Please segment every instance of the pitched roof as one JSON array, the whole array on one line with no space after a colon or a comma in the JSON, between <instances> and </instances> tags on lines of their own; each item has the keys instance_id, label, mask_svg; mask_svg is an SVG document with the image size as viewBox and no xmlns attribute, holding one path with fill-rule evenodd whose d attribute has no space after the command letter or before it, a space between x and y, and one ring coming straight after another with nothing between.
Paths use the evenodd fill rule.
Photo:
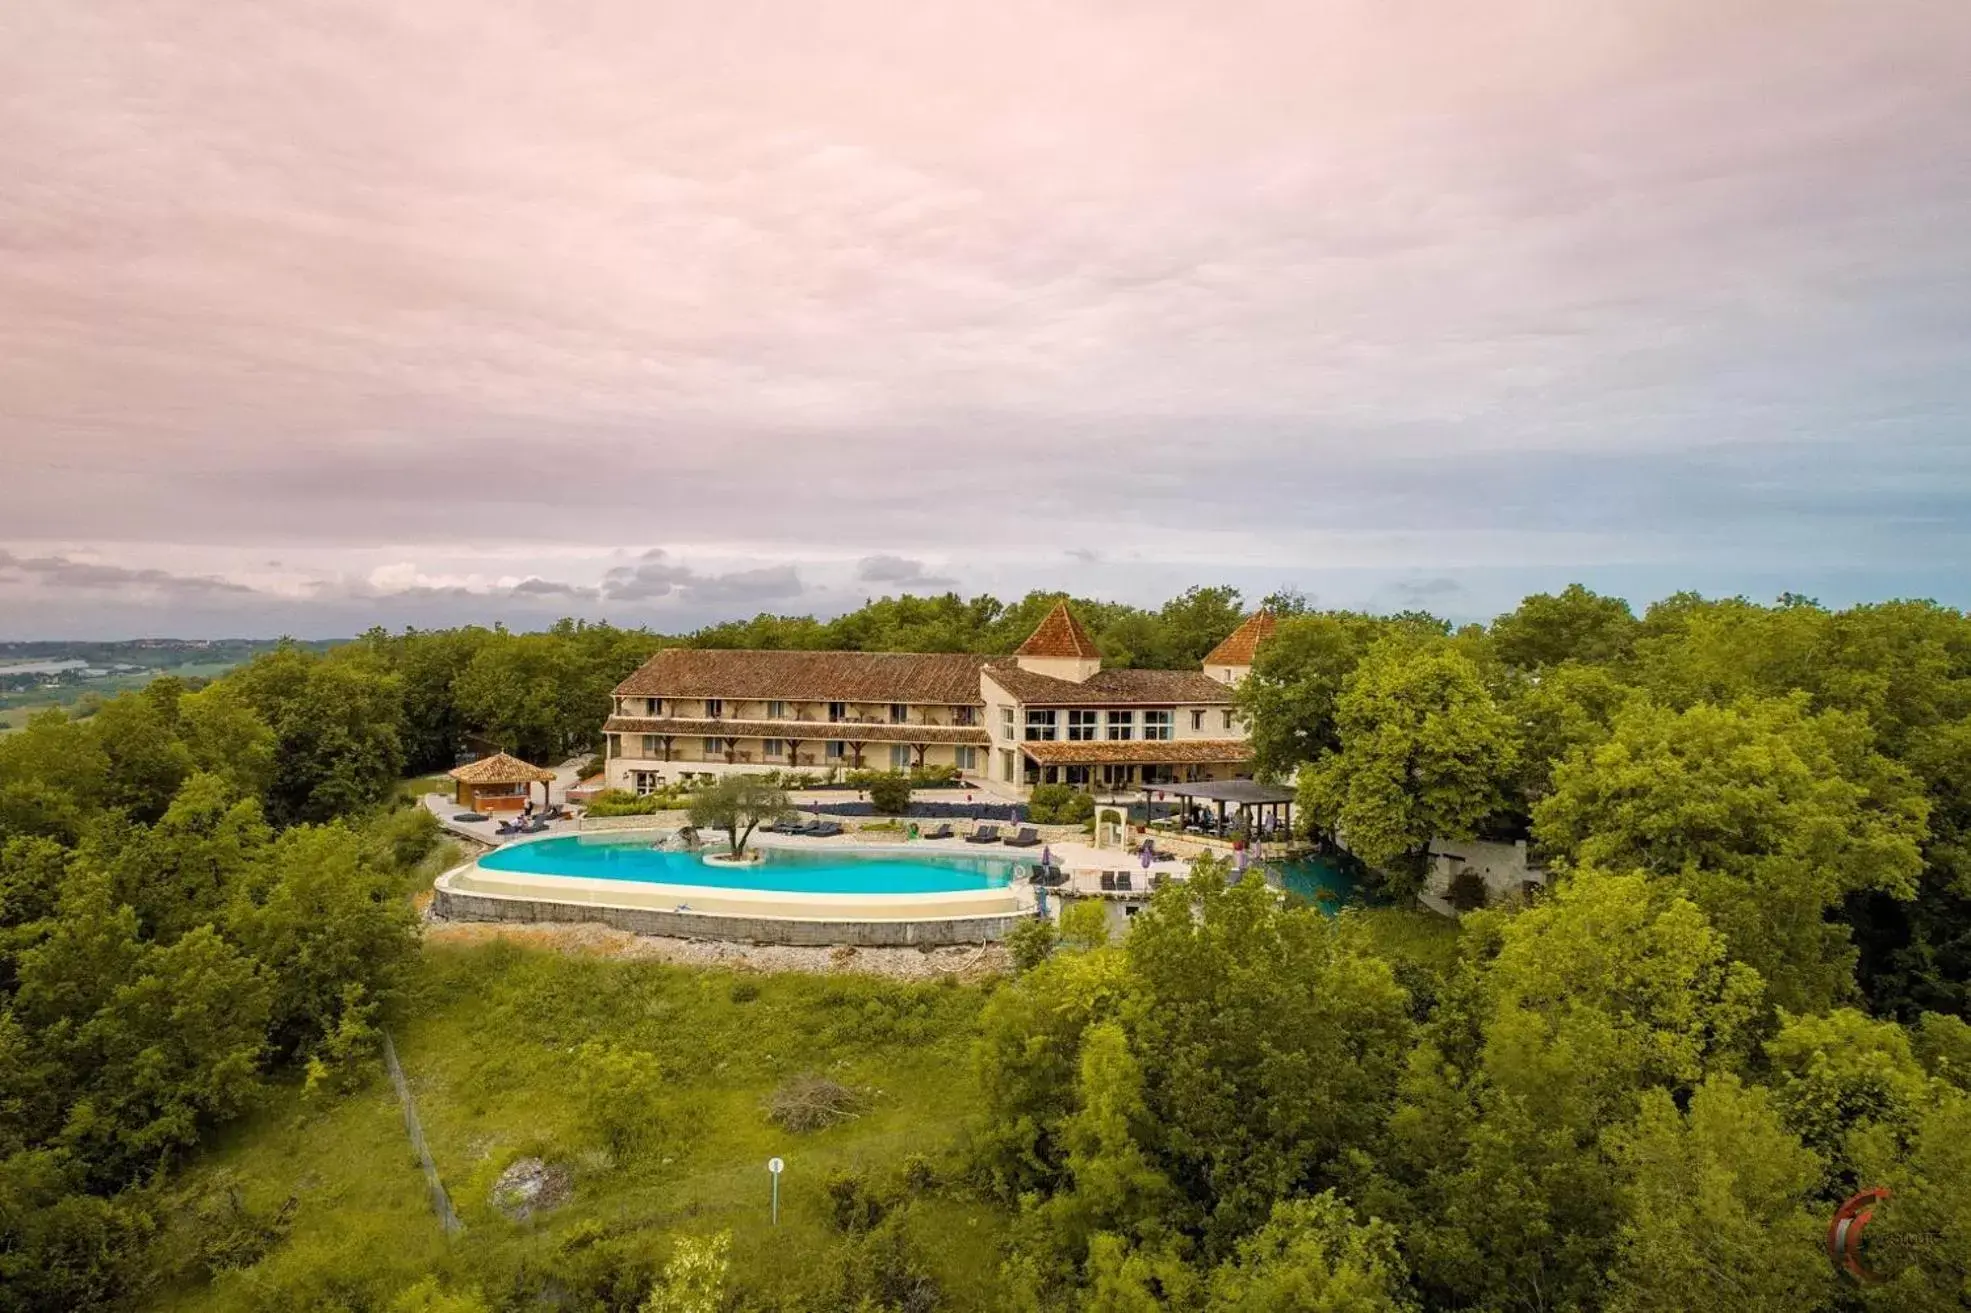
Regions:
<instances>
[{"instance_id":1,"label":"pitched roof","mask_svg":"<svg viewBox=\"0 0 1971 1313\"><path fill-rule=\"evenodd\" d=\"M1240 740L1178 740L1156 741L1133 740L1125 741L1027 741L1020 744L1022 751L1035 762L1046 765L1139 763L1160 764L1195 764L1244 762L1253 756L1250 745Z\"/></svg>"},{"instance_id":2,"label":"pitched roof","mask_svg":"<svg viewBox=\"0 0 1971 1313\"><path fill-rule=\"evenodd\" d=\"M948 743L986 745L991 740L983 727L935 726L869 722L788 721L616 716L605 721L605 732L734 738L771 738L795 740L805 743L824 741L861 742Z\"/></svg>"},{"instance_id":3,"label":"pitched roof","mask_svg":"<svg viewBox=\"0 0 1971 1313\"><path fill-rule=\"evenodd\" d=\"M550 770L533 766L502 751L448 771L450 777L467 784L502 784L552 782L555 774Z\"/></svg>"},{"instance_id":4,"label":"pitched roof","mask_svg":"<svg viewBox=\"0 0 1971 1313\"><path fill-rule=\"evenodd\" d=\"M1204 658L1203 664L1207 666L1249 666L1253 664L1259 645L1277 629L1277 621L1270 611L1261 609L1245 620Z\"/></svg>"},{"instance_id":5,"label":"pitched roof","mask_svg":"<svg viewBox=\"0 0 1971 1313\"><path fill-rule=\"evenodd\" d=\"M987 658L968 654L925 654L810 651L693 649L676 647L663 649L615 688L616 694L629 696L814 701L887 702L981 705L978 675Z\"/></svg>"},{"instance_id":6,"label":"pitched roof","mask_svg":"<svg viewBox=\"0 0 1971 1313\"><path fill-rule=\"evenodd\" d=\"M1016 655L1046 658L1099 659L1099 654L1092 639L1062 600L1056 603L1029 637L1016 651Z\"/></svg>"},{"instance_id":7,"label":"pitched roof","mask_svg":"<svg viewBox=\"0 0 1971 1313\"><path fill-rule=\"evenodd\" d=\"M1227 686L1199 672L1140 669L1104 669L1077 683L1021 669L1010 659L1001 658L986 666L985 675L1021 703L1036 705L1144 705L1157 706L1230 704L1233 695Z\"/></svg>"}]
</instances>

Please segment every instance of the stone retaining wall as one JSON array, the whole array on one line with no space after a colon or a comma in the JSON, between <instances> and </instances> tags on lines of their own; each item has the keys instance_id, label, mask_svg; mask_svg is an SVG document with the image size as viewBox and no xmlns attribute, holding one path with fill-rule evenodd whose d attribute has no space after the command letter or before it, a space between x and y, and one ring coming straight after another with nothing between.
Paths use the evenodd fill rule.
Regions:
<instances>
[{"instance_id":1,"label":"stone retaining wall","mask_svg":"<svg viewBox=\"0 0 1971 1313\"><path fill-rule=\"evenodd\" d=\"M600 832L626 830L659 829L674 830L688 823L688 812L676 810L650 814L603 817L581 816L576 823L577 832Z\"/></svg>"},{"instance_id":2,"label":"stone retaining wall","mask_svg":"<svg viewBox=\"0 0 1971 1313\"><path fill-rule=\"evenodd\" d=\"M454 921L529 922L600 922L632 933L672 937L801 946L936 947L1000 940L1025 917L1016 913L981 916L889 921L784 919L581 904L456 892L441 887L435 890L433 914Z\"/></svg>"}]
</instances>

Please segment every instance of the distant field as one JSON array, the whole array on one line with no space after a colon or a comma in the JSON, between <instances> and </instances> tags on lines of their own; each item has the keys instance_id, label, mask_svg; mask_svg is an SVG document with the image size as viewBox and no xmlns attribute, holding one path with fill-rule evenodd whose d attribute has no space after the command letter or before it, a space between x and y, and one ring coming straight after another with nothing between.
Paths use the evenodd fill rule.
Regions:
<instances>
[{"instance_id":1,"label":"distant field","mask_svg":"<svg viewBox=\"0 0 1971 1313\"><path fill-rule=\"evenodd\" d=\"M21 728L32 716L52 707L70 707L87 695L107 697L129 690L143 687L156 677L167 674L185 680L216 678L240 664L239 659L220 659L118 673L54 688L38 688L22 692L0 694L0 735Z\"/></svg>"}]
</instances>

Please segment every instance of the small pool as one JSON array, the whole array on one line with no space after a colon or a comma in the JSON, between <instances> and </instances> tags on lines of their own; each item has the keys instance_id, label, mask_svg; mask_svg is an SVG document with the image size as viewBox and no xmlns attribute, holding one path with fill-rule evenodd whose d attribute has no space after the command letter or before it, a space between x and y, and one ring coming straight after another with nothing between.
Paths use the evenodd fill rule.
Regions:
<instances>
[{"instance_id":1,"label":"small pool","mask_svg":"<svg viewBox=\"0 0 1971 1313\"><path fill-rule=\"evenodd\" d=\"M747 866L707 865L699 853L660 850L647 835L632 839L613 836L566 836L503 847L479 859L478 866L487 870L541 875L806 894L918 894L964 892L1005 888L1011 883L1017 863L1005 858L974 857L959 852L930 854L814 850L798 851L761 847L765 861Z\"/></svg>"},{"instance_id":2,"label":"small pool","mask_svg":"<svg viewBox=\"0 0 1971 1313\"><path fill-rule=\"evenodd\" d=\"M1318 858L1308 857L1286 862L1268 864L1278 873L1282 887L1329 912L1337 911L1353 894L1356 882L1352 876Z\"/></svg>"}]
</instances>

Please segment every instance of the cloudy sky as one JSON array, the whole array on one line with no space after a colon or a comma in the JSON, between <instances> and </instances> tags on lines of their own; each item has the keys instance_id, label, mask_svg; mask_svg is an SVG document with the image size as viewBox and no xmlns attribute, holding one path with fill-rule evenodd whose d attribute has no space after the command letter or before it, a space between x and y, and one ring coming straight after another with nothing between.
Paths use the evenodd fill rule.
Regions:
<instances>
[{"instance_id":1,"label":"cloudy sky","mask_svg":"<svg viewBox=\"0 0 1971 1313\"><path fill-rule=\"evenodd\" d=\"M1971 601L1971 7L1962 0L1197 0L830 0L89 0L14 0L0 7L0 637L349 633L373 623L533 622L572 613L675 628L760 610L833 612L883 592L1051 587L1153 602L1193 581L1304 589L1322 602L1482 616L1575 578L1643 601L1676 589Z\"/></svg>"}]
</instances>

